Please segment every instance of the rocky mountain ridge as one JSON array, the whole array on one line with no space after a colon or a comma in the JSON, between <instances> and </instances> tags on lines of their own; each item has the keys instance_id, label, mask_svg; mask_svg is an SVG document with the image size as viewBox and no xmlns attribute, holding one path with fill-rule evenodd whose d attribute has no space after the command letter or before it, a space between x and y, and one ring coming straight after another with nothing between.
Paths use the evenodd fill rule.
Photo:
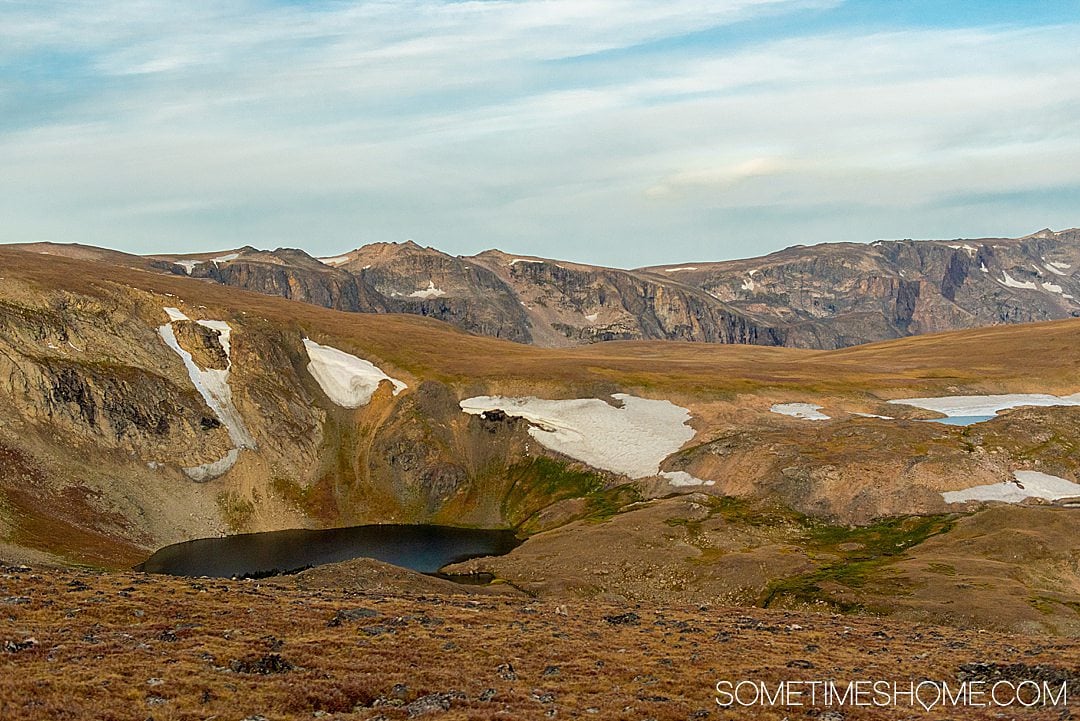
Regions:
<instances>
[{"instance_id":1,"label":"rocky mountain ridge","mask_svg":"<svg viewBox=\"0 0 1080 721\"><path fill-rule=\"evenodd\" d=\"M339 310L364 313L404 313L436 318L472 333L547 347L564 347L613 340L672 340L831 349L925 333L1080 316L1080 230L1045 230L1020 238L885 241L794 246L756 259L690 263L624 270L488 250L473 256L454 256L413 243L372 243L335 257L315 258L298 249L259 250L249 247L207 254L138 256L82 246L29 243L19 248L187 276Z\"/></svg>"}]
</instances>

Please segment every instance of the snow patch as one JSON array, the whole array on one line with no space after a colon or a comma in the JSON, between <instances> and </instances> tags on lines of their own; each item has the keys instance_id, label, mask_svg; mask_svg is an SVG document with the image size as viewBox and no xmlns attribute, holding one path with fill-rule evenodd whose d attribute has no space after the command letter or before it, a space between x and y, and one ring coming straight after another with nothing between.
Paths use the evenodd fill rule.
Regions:
<instances>
[{"instance_id":1,"label":"snow patch","mask_svg":"<svg viewBox=\"0 0 1080 721\"><path fill-rule=\"evenodd\" d=\"M518 263L538 263L542 264L545 261L539 260L519 258L514 258L509 263L510 266L516 265Z\"/></svg>"},{"instance_id":2,"label":"snow patch","mask_svg":"<svg viewBox=\"0 0 1080 721\"><path fill-rule=\"evenodd\" d=\"M867 418L875 418L889 420L893 420L893 418L888 416L859 412L853 412L852 415Z\"/></svg>"},{"instance_id":3,"label":"snow patch","mask_svg":"<svg viewBox=\"0 0 1080 721\"><path fill-rule=\"evenodd\" d=\"M178 309L174 307L165 307L164 309L170 320L170 322L180 320L190 320L188 316Z\"/></svg>"},{"instance_id":4,"label":"snow patch","mask_svg":"<svg viewBox=\"0 0 1080 721\"><path fill-rule=\"evenodd\" d=\"M585 317L590 323L594 323L597 321L598 317L598 313L595 313L591 314L586 314Z\"/></svg>"},{"instance_id":5,"label":"snow patch","mask_svg":"<svg viewBox=\"0 0 1080 721\"><path fill-rule=\"evenodd\" d=\"M952 396L899 399L887 401L891 404L908 405L927 410L937 411L949 417L980 416L993 416L1002 410L1025 406L1049 407L1054 406L1080 406L1080 393L1068 396L1056 396L1048 394L1012 394Z\"/></svg>"},{"instance_id":6,"label":"snow patch","mask_svg":"<svg viewBox=\"0 0 1080 721\"><path fill-rule=\"evenodd\" d=\"M1003 270L1002 273L1005 281L999 281L1005 286L1013 288L1034 290L1038 288L1035 283L1030 281L1018 281L1011 277L1008 273Z\"/></svg>"},{"instance_id":7,"label":"snow patch","mask_svg":"<svg viewBox=\"0 0 1080 721\"><path fill-rule=\"evenodd\" d=\"M742 281L741 289L751 292L755 292L757 285L750 274Z\"/></svg>"},{"instance_id":8,"label":"snow patch","mask_svg":"<svg viewBox=\"0 0 1080 721\"><path fill-rule=\"evenodd\" d=\"M670 485L678 487L695 486L711 486L716 483L712 480L703 480L695 477L683 471L663 471L658 474L668 481Z\"/></svg>"},{"instance_id":9,"label":"snow patch","mask_svg":"<svg viewBox=\"0 0 1080 721\"><path fill-rule=\"evenodd\" d=\"M1014 481L977 486L959 491L941 492L946 503L960 503L968 501L998 501L1018 504L1028 498L1039 498L1049 500L1080 496L1080 485L1059 477L1036 471L1014 471Z\"/></svg>"},{"instance_id":10,"label":"snow patch","mask_svg":"<svg viewBox=\"0 0 1080 721\"><path fill-rule=\"evenodd\" d=\"M336 266L345 263L352 259L350 255L341 255L341 256L322 258L317 258L322 264L330 266Z\"/></svg>"},{"instance_id":11,"label":"snow patch","mask_svg":"<svg viewBox=\"0 0 1080 721\"><path fill-rule=\"evenodd\" d=\"M1063 288L1058 285L1044 282L1042 285L1042 289L1049 292L1057 294L1063 294Z\"/></svg>"},{"instance_id":12,"label":"snow patch","mask_svg":"<svg viewBox=\"0 0 1080 721\"><path fill-rule=\"evenodd\" d=\"M437 298L446 295L446 292L436 287L433 280L429 280L428 288L415 291L409 294L409 297L413 297L426 299Z\"/></svg>"},{"instance_id":13,"label":"snow patch","mask_svg":"<svg viewBox=\"0 0 1080 721\"><path fill-rule=\"evenodd\" d=\"M330 400L340 406L347 408L357 408L367 404L382 381L386 380L391 382L395 396L407 387L405 383L387 375L380 369L368 361L332 347L319 344L304 337L303 342L309 358L308 370Z\"/></svg>"},{"instance_id":14,"label":"snow patch","mask_svg":"<svg viewBox=\"0 0 1080 721\"><path fill-rule=\"evenodd\" d=\"M966 251L970 256L974 256L977 252L977 248L969 244L963 244L949 245L948 247L952 249L962 249Z\"/></svg>"},{"instance_id":15,"label":"snow patch","mask_svg":"<svg viewBox=\"0 0 1080 721\"><path fill-rule=\"evenodd\" d=\"M239 252L235 252L213 258L212 261L215 263L226 262L234 260L240 256Z\"/></svg>"},{"instance_id":16,"label":"snow patch","mask_svg":"<svg viewBox=\"0 0 1080 721\"><path fill-rule=\"evenodd\" d=\"M989 273L989 271L985 264L986 263L980 263L980 271L984 273Z\"/></svg>"},{"instance_id":17,"label":"snow patch","mask_svg":"<svg viewBox=\"0 0 1080 721\"><path fill-rule=\"evenodd\" d=\"M664 272L670 272L693 271L697 270L697 267L677 267L671 268L664 269Z\"/></svg>"},{"instance_id":18,"label":"snow patch","mask_svg":"<svg viewBox=\"0 0 1080 721\"><path fill-rule=\"evenodd\" d=\"M221 340L221 345L227 356L227 369L201 369L195 362L189 352L180 346L171 323L185 318L173 318L169 323L159 327L159 334L168 346L181 357L191 381L209 407L225 427L234 445L239 448L254 448L256 444L243 422L242 418L232 403L231 389L228 383L231 365L230 349L227 332ZM207 321L201 324L217 329L224 321Z\"/></svg>"},{"instance_id":19,"label":"snow patch","mask_svg":"<svg viewBox=\"0 0 1080 721\"><path fill-rule=\"evenodd\" d=\"M822 406L808 403L785 403L772 405L769 411L778 414L808 420L829 420L830 417L820 412Z\"/></svg>"},{"instance_id":20,"label":"snow patch","mask_svg":"<svg viewBox=\"0 0 1080 721\"><path fill-rule=\"evenodd\" d=\"M200 482L211 480L221 476L233 467L238 459L239 449L233 447L225 456L218 460L210 463L192 467L186 467L181 470L191 479L195 481Z\"/></svg>"},{"instance_id":21,"label":"snow patch","mask_svg":"<svg viewBox=\"0 0 1080 721\"><path fill-rule=\"evenodd\" d=\"M188 260L184 261L173 261L174 264L182 267L186 274L190 275L194 268L198 265L204 262L199 260Z\"/></svg>"},{"instance_id":22,"label":"snow patch","mask_svg":"<svg viewBox=\"0 0 1080 721\"><path fill-rule=\"evenodd\" d=\"M695 431L687 424L690 418L689 411L668 401L644 399L626 394L615 394L611 397L623 404L618 408L598 398L551 400L526 397L479 396L462 400L459 405L464 412L475 415L499 409L510 416L522 418L531 424L528 433L547 448L598 468L622 474L635 479L659 475L659 464L695 436Z\"/></svg>"}]
</instances>

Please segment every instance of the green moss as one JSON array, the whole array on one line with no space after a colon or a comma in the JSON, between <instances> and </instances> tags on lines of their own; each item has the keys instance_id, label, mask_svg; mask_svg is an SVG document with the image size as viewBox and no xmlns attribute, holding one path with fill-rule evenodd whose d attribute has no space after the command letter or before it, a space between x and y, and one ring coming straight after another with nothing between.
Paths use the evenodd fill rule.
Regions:
<instances>
[{"instance_id":1,"label":"green moss","mask_svg":"<svg viewBox=\"0 0 1080 721\"><path fill-rule=\"evenodd\" d=\"M541 456L528 459L509 468L506 473L510 481L510 488L503 502L503 517L520 530L527 531L531 520L544 509L558 502L573 499L584 499L584 511L577 518L604 520L613 516L627 505L641 499L637 490L631 483L607 488L607 478L602 474L555 459Z\"/></svg>"},{"instance_id":2,"label":"green moss","mask_svg":"<svg viewBox=\"0 0 1080 721\"><path fill-rule=\"evenodd\" d=\"M807 531L803 541L808 554L831 559L825 565L813 571L771 583L759 600L759 606L769 607L782 602L815 605L829 605L842 612L857 612L865 610L861 604L840 599L828 588L838 586L856 590L872 583L877 589L886 586L893 595L904 592L903 584L895 577L891 578L883 571L903 553L933 536L948 532L954 525L955 515L936 515L890 518L868 526L852 527L827 524L806 519Z\"/></svg>"},{"instance_id":3,"label":"green moss","mask_svg":"<svg viewBox=\"0 0 1080 721\"><path fill-rule=\"evenodd\" d=\"M253 502L231 491L219 493L216 499L224 520L231 530L238 532L245 531L254 516L255 508Z\"/></svg>"}]
</instances>

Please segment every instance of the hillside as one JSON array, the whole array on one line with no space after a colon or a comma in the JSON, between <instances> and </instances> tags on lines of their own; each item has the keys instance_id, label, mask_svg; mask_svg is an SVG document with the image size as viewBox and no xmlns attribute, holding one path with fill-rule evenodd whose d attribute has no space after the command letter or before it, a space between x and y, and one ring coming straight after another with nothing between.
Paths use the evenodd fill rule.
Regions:
<instances>
[{"instance_id":1,"label":"hillside","mask_svg":"<svg viewBox=\"0 0 1080 721\"><path fill-rule=\"evenodd\" d=\"M0 555L23 562L126 568L168 543L229 533L396 522L514 529L528 540L508 556L471 564L541 596L803 607L892 614L953 624L1075 635L1078 548L1066 491L984 511L978 503L949 503L946 494L1024 490L1017 474L1030 473L1069 490L1080 480L1075 461L1080 320L1004 326L907 338L833 351L677 342L633 341L549 349L464 333L446 323L405 314L359 314L333 310L172 273L9 248L0 250L0 363L6 383L0 396ZM989 421L966 426L924 422L943 415L928 408L888 401L933 396L1027 393ZM1001 541L985 546L962 541L984 523ZM609 548L599 567L580 549ZM892 593L897 585L935 592Z\"/></svg>"}]
</instances>

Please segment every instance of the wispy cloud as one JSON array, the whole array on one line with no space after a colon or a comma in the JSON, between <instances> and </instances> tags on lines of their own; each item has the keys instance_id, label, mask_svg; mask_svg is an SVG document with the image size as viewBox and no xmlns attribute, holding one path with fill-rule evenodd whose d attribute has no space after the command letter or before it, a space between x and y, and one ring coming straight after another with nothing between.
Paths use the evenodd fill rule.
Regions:
<instances>
[{"instance_id":1,"label":"wispy cloud","mask_svg":"<svg viewBox=\"0 0 1080 721\"><path fill-rule=\"evenodd\" d=\"M299 245L324 254L371 239L415 239L461 253L492 246L626 265L767 251L793 242L904 236L1024 232L1043 225L1072 224L1080 185L1080 25L869 29L829 20L840 2L805 0L531 0L273 3L254 0L220 3L103 2L0 2L0 104L13 111L0 113L0 240L62 239L146 250L169 246ZM1008 199L971 210L974 197ZM799 30L799 18L813 19L814 32ZM1051 202L1029 201L1042 188Z\"/></svg>"}]
</instances>

